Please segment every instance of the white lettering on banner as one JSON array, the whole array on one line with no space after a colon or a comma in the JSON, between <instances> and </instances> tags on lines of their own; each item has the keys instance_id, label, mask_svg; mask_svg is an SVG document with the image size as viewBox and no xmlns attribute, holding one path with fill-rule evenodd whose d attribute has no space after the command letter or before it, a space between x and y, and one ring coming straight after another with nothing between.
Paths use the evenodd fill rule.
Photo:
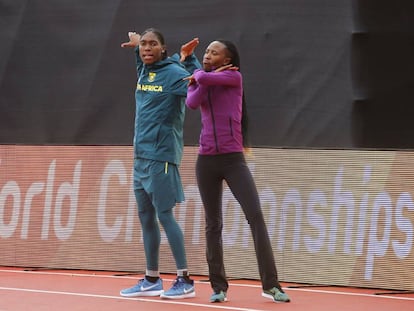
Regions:
<instances>
[{"instance_id":1,"label":"white lettering on banner","mask_svg":"<svg viewBox=\"0 0 414 311\"><path fill-rule=\"evenodd\" d=\"M315 228L318 229L319 235L315 238L305 235L303 239L306 247L309 252L313 253L317 253L322 249L324 242L326 234L326 224L324 220L323 215L318 214L316 211L316 207L319 206L326 209L328 206L327 200L325 194L320 190L314 190L310 195L307 207L307 218L310 225Z\"/></svg>"},{"instance_id":2,"label":"white lettering on banner","mask_svg":"<svg viewBox=\"0 0 414 311\"><path fill-rule=\"evenodd\" d=\"M300 192L297 188L287 189L280 208L278 208L277 201L272 189L266 187L260 194L260 199L263 206L268 206L271 217L267 217L269 234L271 238L277 239L277 247L279 251L283 251L285 247L287 224L289 215L294 216L293 223L292 250L298 251L302 239L305 247L309 252L316 253L322 251L325 246L331 254L337 253L337 236L343 236L344 242L343 253L359 256L363 255L363 249L366 241L367 247L367 254L364 277L368 280L372 279L375 258L383 257L389 249L390 241L395 255L402 259L408 257L412 250L414 229L412 223L408 217L404 217L404 209L408 212L414 212L414 205L411 194L406 192L400 194L394 211L389 193L384 191L374 197L373 205L369 216L369 192L363 193L359 207L359 214L355 213L355 199L353 193L342 189L344 168L340 167L335 178L332 203L332 209L329 210L328 197L323 191L316 189L310 192L307 202L305 216L303 215L304 201ZM339 210L344 207L346 213L345 230L344 235L338 233ZM405 241L401 242L395 239L391 239L391 232L393 221L398 230L406 235ZM307 221L310 226L316 229L317 235L312 237L306 234L302 234L302 220ZM372 166L365 166L361 189L368 184L371 178ZM317 206L326 211L331 211L331 218L328 224L327 214L317 213ZM273 234L277 216L279 216L279 228L277 237ZM232 223L237 224L232 218L231 221L225 221L226 224ZM381 231L383 236L378 237ZM249 246L243 243L243 247Z\"/></svg>"},{"instance_id":3,"label":"white lettering on banner","mask_svg":"<svg viewBox=\"0 0 414 311\"><path fill-rule=\"evenodd\" d=\"M116 239L120 232L123 222L123 216L117 216L112 226L107 225L105 215L106 213L108 190L110 187L110 183L111 177L117 177L120 185L128 186L128 180L126 170L121 160L112 160L105 168L102 176L100 190L99 194L97 216L98 230L101 237L105 242L111 242Z\"/></svg>"},{"instance_id":4,"label":"white lettering on banner","mask_svg":"<svg viewBox=\"0 0 414 311\"><path fill-rule=\"evenodd\" d=\"M227 187L223 192L223 212L222 210L223 215L227 215L227 219L226 224L223 228L222 237L223 235L223 246L231 246L236 244L239 236L239 232L241 225L245 221L241 222L242 217L241 212L241 208L239 208L238 203L234 198L230 190Z\"/></svg>"},{"instance_id":5,"label":"white lettering on banner","mask_svg":"<svg viewBox=\"0 0 414 311\"><path fill-rule=\"evenodd\" d=\"M35 183L31 184L27 192L24 203L23 212L22 222L21 237L23 239L27 239L28 237L28 231L30 220L30 216L32 201L35 196L41 194L44 188L44 183L40 182L33 182Z\"/></svg>"},{"instance_id":6,"label":"white lettering on banner","mask_svg":"<svg viewBox=\"0 0 414 311\"><path fill-rule=\"evenodd\" d=\"M131 181L129 187L130 188L129 192L128 209L127 213L126 224L125 241L127 242L131 242L133 238L133 226L135 222L135 221L138 217L137 212L137 207L134 190L132 184L133 186L133 173L131 173ZM140 243L144 242L143 241L141 233Z\"/></svg>"},{"instance_id":7,"label":"white lettering on banner","mask_svg":"<svg viewBox=\"0 0 414 311\"><path fill-rule=\"evenodd\" d=\"M268 232L270 239L273 235L273 231L274 233L276 231L277 213L276 198L274 192L270 187L266 187L261 191L260 196L260 201L262 206L269 206L269 213L268 217L265 218ZM247 225L244 233L243 246L244 247L248 247L248 243L249 239L248 240L247 235L251 233L249 233L249 228Z\"/></svg>"},{"instance_id":8,"label":"white lettering on banner","mask_svg":"<svg viewBox=\"0 0 414 311\"><path fill-rule=\"evenodd\" d=\"M380 257L384 256L388 248L390 236L391 229L392 213L392 203L388 193L382 192L376 197L374 204L371 219L371 225L369 235L368 246L365 271L365 279L371 279L374 265L374 257L378 256ZM385 214L384 221L385 219L383 238L378 240L377 234L378 236L379 215L382 209L384 210Z\"/></svg>"},{"instance_id":9,"label":"white lettering on banner","mask_svg":"<svg viewBox=\"0 0 414 311\"><path fill-rule=\"evenodd\" d=\"M2 189L0 193L0 236L3 238L7 238L11 237L14 233L17 226L20 210L20 190L18 184L14 181L8 181ZM11 219L9 223L10 224L6 224L4 219L6 202L9 196L13 196L13 207Z\"/></svg>"},{"instance_id":10,"label":"white lettering on banner","mask_svg":"<svg viewBox=\"0 0 414 311\"><path fill-rule=\"evenodd\" d=\"M302 209L303 209L301 196L299 190L293 188L288 190L283 201L281 211L281 218L279 230L279 240L278 249L283 250L285 242L285 237L287 221L288 211L290 205L296 206L295 220L293 242L292 249L297 250L299 246L300 232L301 228L302 216Z\"/></svg>"},{"instance_id":11,"label":"white lettering on banner","mask_svg":"<svg viewBox=\"0 0 414 311\"><path fill-rule=\"evenodd\" d=\"M403 216L403 210L406 206L408 211L414 211L414 205L411 197L409 193L403 192L398 199L396 207L396 225L398 229L402 232L406 233L406 239L405 243L401 243L395 240L392 241L394 252L398 258L403 259L409 255L413 241L413 226L411 222L407 218Z\"/></svg>"},{"instance_id":12,"label":"white lettering on banner","mask_svg":"<svg viewBox=\"0 0 414 311\"><path fill-rule=\"evenodd\" d=\"M75 167L73 179L73 185L68 182L63 182L58 189L55 202L54 225L54 229L56 236L59 240L65 240L69 239L75 227L76 223L76 219L78 204L80 182L82 162L79 160ZM69 209L68 220L66 226L62 226L62 214L63 202L66 197L68 197L70 201L70 205Z\"/></svg>"},{"instance_id":13,"label":"white lettering on banner","mask_svg":"<svg viewBox=\"0 0 414 311\"><path fill-rule=\"evenodd\" d=\"M367 221L368 205L369 194L367 190L367 192L363 194L360 205L359 210L359 217L357 233L355 255L362 255L364 243L366 228ZM371 166L366 166L364 170L363 182L362 189L367 185L370 180L371 174Z\"/></svg>"},{"instance_id":14,"label":"white lettering on banner","mask_svg":"<svg viewBox=\"0 0 414 311\"><path fill-rule=\"evenodd\" d=\"M78 197L81 174L82 161L80 159L75 167L73 178L73 186L66 182L65 182L59 187L56 195L54 219L54 231L58 240L66 240L70 238L76 224L76 217L78 205ZM42 240L47 240L49 237L49 233L50 221L52 213L52 205L54 184L56 165L56 160L53 160L49 167L48 176L46 186L46 195L43 219L43 223L41 237ZM69 196L71 203L67 227L65 229L61 223L63 197ZM38 190L35 193L41 189L41 185L39 183L35 188ZM28 203L27 207L32 205Z\"/></svg>"},{"instance_id":15,"label":"white lettering on banner","mask_svg":"<svg viewBox=\"0 0 414 311\"><path fill-rule=\"evenodd\" d=\"M30 219L33 199L45 191L45 200L43 212L41 233L40 240L49 240L50 223L52 215L53 191L56 163L54 159L49 166L46 187L44 182L35 182L30 185L24 198L23 208L23 212L20 214L22 197L21 189L16 181L7 181L0 191L0 237L4 238L8 238L14 235L19 221L19 217L22 213L21 222L21 239L27 239L30 223ZM79 160L75 168L73 180L73 184L66 182L62 183L58 189L56 196L53 227L56 237L60 240L67 240L71 235L74 229L76 222L76 216L78 205L78 196L80 184L81 166L82 161ZM63 226L61 221L62 217L63 202L67 196L71 201L67 226ZM9 197L13 198L11 218L7 225L4 220L6 203Z\"/></svg>"},{"instance_id":16,"label":"white lettering on banner","mask_svg":"<svg viewBox=\"0 0 414 311\"><path fill-rule=\"evenodd\" d=\"M108 242L113 242L119 235L123 226L125 225L125 242L130 242L134 239L133 232L135 222L138 218L136 201L133 186L133 174L131 171L129 182L127 171L122 161L118 160L112 160L106 166L102 175L98 202L97 215L98 231L103 241ZM110 181L112 177L118 178L117 185L125 186L128 190L128 201L126 217L121 216L117 216L116 219L112 225L108 225L106 219L108 197L108 193L111 187ZM142 244L142 234L140 241Z\"/></svg>"},{"instance_id":17,"label":"white lettering on banner","mask_svg":"<svg viewBox=\"0 0 414 311\"><path fill-rule=\"evenodd\" d=\"M267 186L259 194L262 206L266 208L266 220L270 238L276 240L276 248L281 251L288 247L297 252L302 248L314 254L326 251L332 254L341 253L353 256L361 256L366 252L364 276L366 280L372 279L375 261L392 251L398 259L404 259L412 255L414 228L413 223L414 203L411 193L403 192L395 196L396 202L393 202L390 194L384 190L376 194L369 190L372 172L372 166L365 165L361 182L351 186L359 190L360 196L359 202L354 192L344 188L344 167L339 167L334 179L332 190L328 192L314 187L305 198L302 188L291 188L277 196L275 190ZM52 160L48 168L46 180L34 182L28 186L24 194L17 180L6 180L0 187L0 238L7 239L19 234L21 239L28 239L34 201L43 195L44 201L43 210L40 214L40 240L50 239L51 226L56 237L62 241L70 239L76 226L81 177L82 161L78 160L73 170L72 182L64 182L55 186L56 160ZM113 242L125 227L125 243L133 242L134 235L134 226L137 222L137 210L133 188L133 174L127 170L121 159L108 162L102 173L97 204L97 229L104 242ZM234 246L247 248L251 246L251 235L248 223L230 190L226 187L223 192L223 213L225 225L223 229L223 241L226 247ZM191 243L200 244L204 235L201 221L203 209L197 186L190 184L185 187L186 200L175 211L177 218L183 229L190 223L193 227ZM109 196L112 189L124 189L129 198L116 203L115 218L110 218L108 205L111 201ZM68 215L66 224L62 224L63 214ZM339 249L339 239L343 239L343 247ZM346 215L344 221L339 221L342 214ZM123 209L127 202L127 210ZM70 202L69 206L63 203Z\"/></svg>"},{"instance_id":18,"label":"white lettering on banner","mask_svg":"<svg viewBox=\"0 0 414 311\"><path fill-rule=\"evenodd\" d=\"M352 191L342 191L343 166L341 167L335 179L334 192L333 204L332 211L331 228L329 236L328 250L331 254L335 252L337 234L338 224L339 210L343 205L347 210L347 216L344 248L344 252L349 255L350 251L350 245L352 242L352 238L353 224L355 205L355 200Z\"/></svg>"},{"instance_id":19,"label":"white lettering on banner","mask_svg":"<svg viewBox=\"0 0 414 311\"><path fill-rule=\"evenodd\" d=\"M47 240L49 235L49 229L50 221L52 206L52 200L53 192L54 180L55 174L56 160L53 160L49 167L48 175L46 185L46 194L44 210L43 219L43 223L41 237L42 240Z\"/></svg>"}]
</instances>

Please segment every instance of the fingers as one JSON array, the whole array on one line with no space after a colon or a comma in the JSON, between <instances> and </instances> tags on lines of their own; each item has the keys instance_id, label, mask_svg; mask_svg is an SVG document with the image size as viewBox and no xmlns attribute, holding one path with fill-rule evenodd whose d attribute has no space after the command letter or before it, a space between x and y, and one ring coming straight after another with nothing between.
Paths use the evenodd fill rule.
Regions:
<instances>
[{"instance_id":1,"label":"fingers","mask_svg":"<svg viewBox=\"0 0 414 311\"><path fill-rule=\"evenodd\" d=\"M191 40L190 43L195 45L195 46L199 44L199 38L195 38Z\"/></svg>"},{"instance_id":2,"label":"fingers","mask_svg":"<svg viewBox=\"0 0 414 311\"><path fill-rule=\"evenodd\" d=\"M194 49L199 43L199 39L197 38L195 38L190 41L182 45L184 46L181 47L189 49Z\"/></svg>"},{"instance_id":3,"label":"fingers","mask_svg":"<svg viewBox=\"0 0 414 311\"><path fill-rule=\"evenodd\" d=\"M121 46L122 48L131 47L135 47L137 46L140 39L140 35L135 32L131 31L129 32L128 33L129 41L127 42L122 43Z\"/></svg>"},{"instance_id":4,"label":"fingers","mask_svg":"<svg viewBox=\"0 0 414 311\"><path fill-rule=\"evenodd\" d=\"M130 40L129 42L125 42L121 44L122 49L123 48L130 47L134 47L134 45Z\"/></svg>"},{"instance_id":5,"label":"fingers","mask_svg":"<svg viewBox=\"0 0 414 311\"><path fill-rule=\"evenodd\" d=\"M184 81L188 81L187 87L188 86L189 86L195 83L195 80L193 75L183 78Z\"/></svg>"},{"instance_id":6,"label":"fingers","mask_svg":"<svg viewBox=\"0 0 414 311\"><path fill-rule=\"evenodd\" d=\"M213 71L218 72L220 72L226 70L235 70L235 71L239 70L239 67L235 66L231 64L227 64L229 65L224 65L220 67Z\"/></svg>"}]
</instances>

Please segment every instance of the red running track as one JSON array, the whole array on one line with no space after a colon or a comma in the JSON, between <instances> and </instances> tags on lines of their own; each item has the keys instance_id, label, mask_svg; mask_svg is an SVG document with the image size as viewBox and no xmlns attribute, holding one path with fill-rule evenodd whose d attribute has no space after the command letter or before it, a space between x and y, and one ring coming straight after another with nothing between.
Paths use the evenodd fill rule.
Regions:
<instances>
[{"instance_id":1,"label":"red running track","mask_svg":"<svg viewBox=\"0 0 414 311\"><path fill-rule=\"evenodd\" d=\"M297 284L281 283L291 298L291 303L275 303L261 296L261 289L260 282L247 280L231 280L228 295L228 301L224 303L212 303L208 302L211 292L211 288L205 277L192 276L196 284L196 297L182 300L165 300L158 297L126 298L119 296L119 289L132 286L143 275L134 275L116 272L57 270L30 270L22 268L0 267L0 311L44 311L57 310L61 311L122 310L156 310L175 311L210 310L265 311L269 310L300 311L403 311L414 310L414 294L403 293L397 294L382 290L339 287L325 287L297 286ZM174 275L162 275L165 289L169 287L174 279Z\"/></svg>"}]
</instances>

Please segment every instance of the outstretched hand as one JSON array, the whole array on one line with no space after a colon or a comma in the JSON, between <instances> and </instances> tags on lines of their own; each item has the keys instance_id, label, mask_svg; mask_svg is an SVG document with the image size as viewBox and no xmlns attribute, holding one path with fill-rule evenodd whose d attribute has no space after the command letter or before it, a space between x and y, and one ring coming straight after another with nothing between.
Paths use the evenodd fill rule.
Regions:
<instances>
[{"instance_id":1,"label":"outstretched hand","mask_svg":"<svg viewBox=\"0 0 414 311\"><path fill-rule=\"evenodd\" d=\"M199 43L199 39L197 38L195 38L190 41L186 43L181 46L180 55L180 60L181 62L185 60L185 58L191 55L194 51L194 50Z\"/></svg>"},{"instance_id":2,"label":"outstretched hand","mask_svg":"<svg viewBox=\"0 0 414 311\"><path fill-rule=\"evenodd\" d=\"M127 42L122 43L121 46L123 48L133 48L138 47L141 36L135 32L128 32L129 41Z\"/></svg>"}]
</instances>

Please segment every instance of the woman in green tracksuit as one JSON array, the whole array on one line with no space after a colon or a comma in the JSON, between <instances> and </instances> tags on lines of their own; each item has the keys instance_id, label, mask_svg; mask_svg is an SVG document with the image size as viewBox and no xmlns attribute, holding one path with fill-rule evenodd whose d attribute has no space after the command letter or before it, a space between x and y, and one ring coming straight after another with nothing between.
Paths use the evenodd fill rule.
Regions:
<instances>
[{"instance_id":1,"label":"woman in green tracksuit","mask_svg":"<svg viewBox=\"0 0 414 311\"><path fill-rule=\"evenodd\" d=\"M189 277L182 231L174 217L172 209L176 204L184 200L184 195L181 180L178 169L182 156L183 148L183 126L185 111L185 97L187 93L187 82L183 79L189 76L194 70L202 67L192 52L198 44L197 37L181 47L181 58L176 54L171 57L167 57L166 48L163 35L157 30L149 28L140 35L133 32L129 33L129 42L123 43L121 47L133 47L136 53L137 69L136 107L134 145L134 190L138 207L139 218L142 228L146 262L146 272L145 277L132 287L122 290L120 294L127 297L146 296L160 296L164 298L187 298L195 296L194 283ZM161 223L166 233L177 267L177 278L172 287L164 293L159 271L160 230L157 219Z\"/></svg>"}]
</instances>

